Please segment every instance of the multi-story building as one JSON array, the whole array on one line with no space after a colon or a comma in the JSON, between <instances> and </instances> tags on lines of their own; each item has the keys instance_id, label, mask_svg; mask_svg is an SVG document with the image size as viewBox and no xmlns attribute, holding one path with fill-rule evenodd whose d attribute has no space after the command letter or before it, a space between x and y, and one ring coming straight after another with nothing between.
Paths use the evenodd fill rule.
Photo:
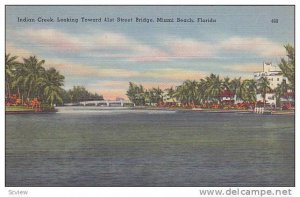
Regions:
<instances>
[{"instance_id":1,"label":"multi-story building","mask_svg":"<svg viewBox=\"0 0 300 197\"><path fill-rule=\"evenodd\" d=\"M269 80L270 86L270 88L273 90L280 84L284 81L286 81L287 84L288 82L288 81L286 77L284 77L279 67L274 65L273 66L271 62L264 62L263 65L263 71L261 72L255 72L254 74L254 78L257 82L261 77L265 77ZM274 92L270 92L266 94L266 103L276 106L276 99L275 94ZM261 94L257 94L257 101L263 101Z\"/></svg>"}]
</instances>

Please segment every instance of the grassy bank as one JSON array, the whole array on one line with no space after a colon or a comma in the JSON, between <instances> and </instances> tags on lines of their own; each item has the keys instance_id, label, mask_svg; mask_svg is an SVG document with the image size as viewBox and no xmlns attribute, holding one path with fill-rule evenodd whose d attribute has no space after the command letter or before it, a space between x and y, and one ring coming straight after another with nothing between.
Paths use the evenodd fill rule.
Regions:
<instances>
[{"instance_id":1,"label":"grassy bank","mask_svg":"<svg viewBox=\"0 0 300 197\"><path fill-rule=\"evenodd\" d=\"M50 112L56 112L55 108L50 108L52 107L46 106L46 107L44 106L40 109L34 109L30 107L22 106L6 106L5 108L5 112L10 113L33 113Z\"/></svg>"},{"instance_id":2,"label":"grassy bank","mask_svg":"<svg viewBox=\"0 0 300 197\"><path fill-rule=\"evenodd\" d=\"M23 106L6 106L5 109L6 112L32 112L36 111L34 109Z\"/></svg>"}]
</instances>

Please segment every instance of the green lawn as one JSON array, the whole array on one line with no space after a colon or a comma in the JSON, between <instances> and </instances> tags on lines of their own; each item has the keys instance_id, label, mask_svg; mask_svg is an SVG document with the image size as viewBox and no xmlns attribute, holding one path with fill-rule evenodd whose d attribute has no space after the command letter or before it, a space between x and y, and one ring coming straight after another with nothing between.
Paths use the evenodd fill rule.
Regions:
<instances>
[{"instance_id":1,"label":"green lawn","mask_svg":"<svg viewBox=\"0 0 300 197\"><path fill-rule=\"evenodd\" d=\"M34 111L34 109L29 108L22 106L6 106L5 109L6 112L18 111L22 112L20 111Z\"/></svg>"}]
</instances>

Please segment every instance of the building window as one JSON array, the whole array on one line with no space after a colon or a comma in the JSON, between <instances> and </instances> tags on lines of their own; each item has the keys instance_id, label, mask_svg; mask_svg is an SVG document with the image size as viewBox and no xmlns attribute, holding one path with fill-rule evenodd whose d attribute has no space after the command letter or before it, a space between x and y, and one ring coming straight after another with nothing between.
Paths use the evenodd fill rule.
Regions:
<instances>
[{"instance_id":1,"label":"building window","mask_svg":"<svg viewBox=\"0 0 300 197\"><path fill-rule=\"evenodd\" d=\"M277 81L279 81L279 78L277 78Z\"/></svg>"}]
</instances>

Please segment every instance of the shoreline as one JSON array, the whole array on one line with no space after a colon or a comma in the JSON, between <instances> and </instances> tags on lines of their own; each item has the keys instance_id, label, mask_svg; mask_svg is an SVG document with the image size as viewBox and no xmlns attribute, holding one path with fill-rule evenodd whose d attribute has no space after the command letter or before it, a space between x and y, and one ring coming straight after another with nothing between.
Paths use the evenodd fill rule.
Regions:
<instances>
[{"instance_id":1,"label":"shoreline","mask_svg":"<svg viewBox=\"0 0 300 197\"><path fill-rule=\"evenodd\" d=\"M293 110L276 110L268 111L270 110L265 111L268 113L264 114L260 114L256 113L252 110L242 109L212 109L194 108L173 108L155 107L138 107L140 108L135 108L133 109L152 110L160 110L179 111L190 111L202 113L230 113L249 114L268 115L295 115L295 111Z\"/></svg>"},{"instance_id":2,"label":"shoreline","mask_svg":"<svg viewBox=\"0 0 300 197\"><path fill-rule=\"evenodd\" d=\"M26 111L5 111L5 114L41 114L56 113L57 111L58 110L52 111L38 111L28 110Z\"/></svg>"},{"instance_id":3,"label":"shoreline","mask_svg":"<svg viewBox=\"0 0 300 197\"><path fill-rule=\"evenodd\" d=\"M175 108L155 107L142 106L134 107L103 107L99 108L91 106L92 107L78 107L78 105L76 110L88 109L99 110L150 110L148 111L155 110L178 111L182 111L182 112L186 111L198 113L218 113L222 114L227 113L248 114L257 114L257 113L253 112L253 110L225 109L212 109L192 108ZM6 109L5 114L41 114L54 113L58 112L60 107L57 107L53 110L45 110L37 111L33 109L13 110L7 110ZM293 116L295 115L295 111L290 110L284 111L279 110L275 110L273 111L265 111L268 113L262 114L258 114L259 115L286 115ZM66 106L66 109L70 107Z\"/></svg>"},{"instance_id":4,"label":"shoreline","mask_svg":"<svg viewBox=\"0 0 300 197\"><path fill-rule=\"evenodd\" d=\"M51 109L47 108L41 109L35 109L22 106L5 106L5 114L32 114L49 113L53 113L57 112L57 109Z\"/></svg>"}]
</instances>

